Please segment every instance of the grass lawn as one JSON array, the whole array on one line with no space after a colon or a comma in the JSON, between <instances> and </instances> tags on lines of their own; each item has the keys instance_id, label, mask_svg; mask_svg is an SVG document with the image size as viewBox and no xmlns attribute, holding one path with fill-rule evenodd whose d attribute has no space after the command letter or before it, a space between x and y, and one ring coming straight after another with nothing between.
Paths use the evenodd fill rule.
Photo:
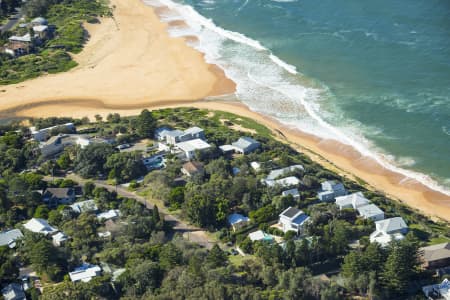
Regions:
<instances>
[{"instance_id":1,"label":"grass lawn","mask_svg":"<svg viewBox=\"0 0 450 300\"><path fill-rule=\"evenodd\" d=\"M244 263L246 261L255 259L256 258L252 255L248 255L244 256L240 255L230 255L229 258L230 263L234 265L236 267L242 266Z\"/></svg>"}]
</instances>

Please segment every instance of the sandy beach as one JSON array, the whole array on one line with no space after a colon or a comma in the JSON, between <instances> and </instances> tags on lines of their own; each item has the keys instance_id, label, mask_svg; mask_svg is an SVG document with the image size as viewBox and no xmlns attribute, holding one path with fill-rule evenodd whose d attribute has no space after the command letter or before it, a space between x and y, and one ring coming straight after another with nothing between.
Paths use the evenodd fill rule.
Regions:
<instances>
[{"instance_id":1,"label":"sandy beach","mask_svg":"<svg viewBox=\"0 0 450 300\"><path fill-rule=\"evenodd\" d=\"M225 77L224 73L217 67L206 63L202 54L187 46L185 39L169 37L166 24L160 22L153 9L136 0L119 1L112 0L110 4L115 6L113 19L104 19L101 24L86 25L90 38L84 50L74 57L80 66L66 73L46 76L14 85L0 87L0 117L24 116L43 117L53 116L92 117L96 114L105 115L112 112L128 115L138 114L143 108L155 109L168 107L189 106L207 109L227 111L254 119L272 129L279 138L289 142L298 149L305 152L326 166L342 170L341 173L361 178L376 189L417 209L428 215L450 221L450 197L427 187L417 181L386 169L372 159L363 156L351 147L332 140L324 140L297 130L284 126L275 120L251 111L241 103L215 100L200 100L206 97L231 94L235 91L235 84ZM185 26L177 23L170 26Z\"/></svg>"}]
</instances>

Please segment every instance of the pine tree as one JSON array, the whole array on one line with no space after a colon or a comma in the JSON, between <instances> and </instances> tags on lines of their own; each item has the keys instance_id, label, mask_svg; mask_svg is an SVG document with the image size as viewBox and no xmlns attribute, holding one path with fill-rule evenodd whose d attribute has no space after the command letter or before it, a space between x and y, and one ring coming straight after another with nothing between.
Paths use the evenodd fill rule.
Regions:
<instances>
[{"instance_id":1,"label":"pine tree","mask_svg":"<svg viewBox=\"0 0 450 300\"><path fill-rule=\"evenodd\" d=\"M146 137L151 138L153 135L156 126L156 122L152 114L149 110L145 109L141 113L138 118L137 123L137 130L138 134L142 137Z\"/></svg>"}]
</instances>

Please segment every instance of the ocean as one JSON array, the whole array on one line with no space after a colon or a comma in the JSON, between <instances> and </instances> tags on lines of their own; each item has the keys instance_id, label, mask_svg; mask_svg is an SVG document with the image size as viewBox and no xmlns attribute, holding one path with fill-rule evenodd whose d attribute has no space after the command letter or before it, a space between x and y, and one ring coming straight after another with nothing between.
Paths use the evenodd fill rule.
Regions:
<instances>
[{"instance_id":1,"label":"ocean","mask_svg":"<svg viewBox=\"0 0 450 300\"><path fill-rule=\"evenodd\" d=\"M364 154L373 157L388 168L401 172L450 195L450 2L446 0L382 0L376 1L344 0L145 0L148 5L171 8L162 12L161 19L166 22L182 20L189 26L171 26L169 31L172 36L194 36L198 39L189 39L190 45L204 53L207 61L219 65L237 85L237 97L253 110L273 117L288 125L325 138L332 138L351 145Z\"/></svg>"}]
</instances>

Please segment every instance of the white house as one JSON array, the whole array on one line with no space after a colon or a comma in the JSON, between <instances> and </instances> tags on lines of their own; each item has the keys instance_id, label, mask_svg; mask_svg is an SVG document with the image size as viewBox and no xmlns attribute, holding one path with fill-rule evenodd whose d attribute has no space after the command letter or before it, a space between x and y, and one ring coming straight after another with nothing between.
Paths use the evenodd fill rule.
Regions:
<instances>
[{"instance_id":1,"label":"white house","mask_svg":"<svg viewBox=\"0 0 450 300\"><path fill-rule=\"evenodd\" d=\"M247 217L240 214L234 213L230 215L227 217L228 221L234 232L244 227L249 224L250 219Z\"/></svg>"},{"instance_id":2,"label":"white house","mask_svg":"<svg viewBox=\"0 0 450 300\"><path fill-rule=\"evenodd\" d=\"M59 230L49 225L46 220L45 220L38 218L32 218L27 222L23 225L25 229L36 233L40 233L46 235L53 234L57 232Z\"/></svg>"},{"instance_id":3,"label":"white house","mask_svg":"<svg viewBox=\"0 0 450 300\"><path fill-rule=\"evenodd\" d=\"M249 239L254 242L256 241L260 241L273 242L274 238L270 235L266 233L261 230L259 230L248 234Z\"/></svg>"},{"instance_id":4,"label":"white house","mask_svg":"<svg viewBox=\"0 0 450 300\"><path fill-rule=\"evenodd\" d=\"M301 182L297 177L293 176L283 178L274 180L266 180L263 182L267 183L265 184L271 187L276 186L287 187L296 186L300 184Z\"/></svg>"},{"instance_id":5,"label":"white house","mask_svg":"<svg viewBox=\"0 0 450 300\"><path fill-rule=\"evenodd\" d=\"M166 143L170 145L175 145L175 144L191 140L199 139L204 140L205 138L204 130L198 127L192 127L185 130L186 131L176 130L162 130L162 131L158 133L158 139L162 139L161 140L165 137Z\"/></svg>"},{"instance_id":6,"label":"white house","mask_svg":"<svg viewBox=\"0 0 450 300\"><path fill-rule=\"evenodd\" d=\"M16 283L11 283L2 289L2 293L3 297L4 300L26 300L26 296L25 294L22 286Z\"/></svg>"},{"instance_id":7,"label":"white house","mask_svg":"<svg viewBox=\"0 0 450 300\"><path fill-rule=\"evenodd\" d=\"M300 194L297 188L293 188L295 189L291 189L283 191L282 194L283 197L286 197L290 195L295 199L296 199L296 200L300 198Z\"/></svg>"},{"instance_id":8,"label":"white house","mask_svg":"<svg viewBox=\"0 0 450 300\"><path fill-rule=\"evenodd\" d=\"M88 282L93 278L101 275L101 267L97 265L95 265L83 264L81 267L77 268L72 272L69 272L69 276L72 282L77 282L79 281Z\"/></svg>"},{"instance_id":9,"label":"white house","mask_svg":"<svg viewBox=\"0 0 450 300\"><path fill-rule=\"evenodd\" d=\"M155 140L160 141L165 141L166 139L166 134L171 131L172 131L172 129L168 127L164 126L164 127L157 128L154 133L154 136Z\"/></svg>"},{"instance_id":10,"label":"white house","mask_svg":"<svg viewBox=\"0 0 450 300\"><path fill-rule=\"evenodd\" d=\"M337 182L333 180L329 180L321 183L321 189L318 193L318 197L320 201L332 201L337 197L347 195L347 192L343 184L339 182Z\"/></svg>"},{"instance_id":11,"label":"white house","mask_svg":"<svg viewBox=\"0 0 450 300\"><path fill-rule=\"evenodd\" d=\"M68 239L68 237L62 232L58 232L52 236L53 244L54 246L59 247L63 245Z\"/></svg>"},{"instance_id":12,"label":"white house","mask_svg":"<svg viewBox=\"0 0 450 300\"><path fill-rule=\"evenodd\" d=\"M97 214L97 219L101 221L102 220L106 221L107 220L118 218L120 215L120 211L117 209L111 209L111 210Z\"/></svg>"},{"instance_id":13,"label":"white house","mask_svg":"<svg viewBox=\"0 0 450 300\"><path fill-rule=\"evenodd\" d=\"M3 246L7 246L10 248L14 248L16 244L15 241L18 239L23 237L23 236L22 232L18 229L11 229L13 230L5 231L0 233L0 247Z\"/></svg>"},{"instance_id":14,"label":"white house","mask_svg":"<svg viewBox=\"0 0 450 300\"><path fill-rule=\"evenodd\" d=\"M375 221L383 220L384 218L384 213L379 207L374 204L367 204L369 205L360 206L357 208L358 214L364 218L365 219L369 219Z\"/></svg>"},{"instance_id":15,"label":"white house","mask_svg":"<svg viewBox=\"0 0 450 300\"><path fill-rule=\"evenodd\" d=\"M240 137L237 142L232 143L232 145L234 149L237 153L246 154L250 153L254 151L259 148L261 144L257 141L249 137Z\"/></svg>"},{"instance_id":16,"label":"white house","mask_svg":"<svg viewBox=\"0 0 450 300\"><path fill-rule=\"evenodd\" d=\"M301 165L293 165L288 167L274 170L271 171L266 178L266 181L272 181L289 173L299 170L303 171L304 169L305 168Z\"/></svg>"},{"instance_id":17,"label":"white house","mask_svg":"<svg viewBox=\"0 0 450 300\"><path fill-rule=\"evenodd\" d=\"M91 200L87 200L79 202L77 202L71 205L70 206L74 212L78 213L89 212L94 212L98 210L98 208L96 205L94 200L92 198Z\"/></svg>"},{"instance_id":18,"label":"white house","mask_svg":"<svg viewBox=\"0 0 450 300\"><path fill-rule=\"evenodd\" d=\"M386 246L393 240L400 240L404 239L404 234L408 233L408 228L404 220L400 217L396 217L377 221L375 223L376 229L370 236L370 243L378 242L382 247Z\"/></svg>"},{"instance_id":19,"label":"white house","mask_svg":"<svg viewBox=\"0 0 450 300\"><path fill-rule=\"evenodd\" d=\"M370 203L368 199L364 196L362 192L358 192L348 195L344 196L336 197L336 204L339 208L341 210L347 208L351 208L356 209L361 206L367 205Z\"/></svg>"},{"instance_id":20,"label":"white house","mask_svg":"<svg viewBox=\"0 0 450 300\"><path fill-rule=\"evenodd\" d=\"M450 282L448 279L444 279L442 283L438 284L430 285L422 287L422 290L427 299L439 299L450 300Z\"/></svg>"},{"instance_id":21,"label":"white house","mask_svg":"<svg viewBox=\"0 0 450 300\"><path fill-rule=\"evenodd\" d=\"M189 128L184 131L185 138L194 139L205 139L205 134L203 129L195 126L190 128Z\"/></svg>"},{"instance_id":22,"label":"white house","mask_svg":"<svg viewBox=\"0 0 450 300\"><path fill-rule=\"evenodd\" d=\"M172 131L165 132L166 142L166 143L170 145L174 145L182 141L182 137L184 136L184 132L180 130L170 130Z\"/></svg>"},{"instance_id":23,"label":"white house","mask_svg":"<svg viewBox=\"0 0 450 300\"><path fill-rule=\"evenodd\" d=\"M35 140L41 142L45 141L48 137L50 137L52 130L57 129L65 130L73 132L77 129L73 123L65 123L67 124L58 125L38 130L37 131L35 127L30 127L30 130L32 135Z\"/></svg>"},{"instance_id":24,"label":"white house","mask_svg":"<svg viewBox=\"0 0 450 300\"><path fill-rule=\"evenodd\" d=\"M176 144L176 147L181 150L186 158L190 160L194 158L195 158L195 152L198 151L203 151L208 149L212 147L208 144L208 143L201 139L192 139L194 140L190 140L182 142Z\"/></svg>"},{"instance_id":25,"label":"white house","mask_svg":"<svg viewBox=\"0 0 450 300\"><path fill-rule=\"evenodd\" d=\"M283 232L285 233L289 231L294 231L297 233L301 233L303 227L309 219L309 216L308 216L302 211L294 207L290 207L285 210L279 215L279 224L281 227Z\"/></svg>"}]
</instances>

